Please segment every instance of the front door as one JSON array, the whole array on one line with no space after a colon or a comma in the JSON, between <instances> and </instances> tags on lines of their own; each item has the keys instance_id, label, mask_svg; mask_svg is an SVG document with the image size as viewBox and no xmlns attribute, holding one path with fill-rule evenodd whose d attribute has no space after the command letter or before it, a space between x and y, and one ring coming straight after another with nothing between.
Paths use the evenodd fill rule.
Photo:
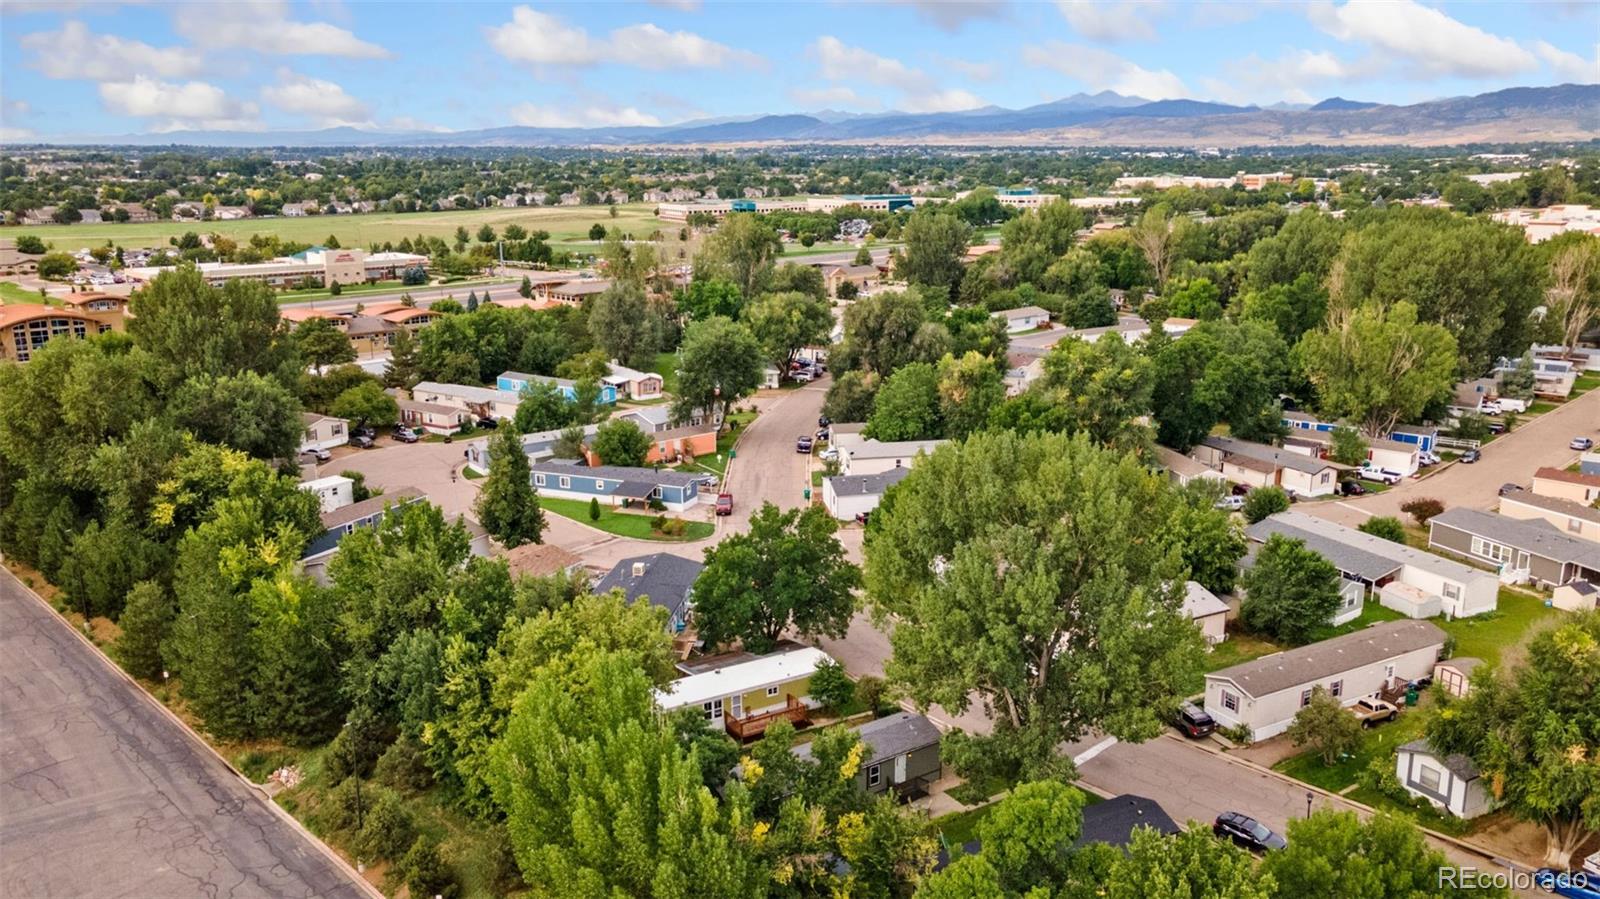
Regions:
<instances>
[{"instance_id":1,"label":"front door","mask_svg":"<svg viewBox=\"0 0 1600 899\"><path fill-rule=\"evenodd\" d=\"M743 717L742 702L742 695L737 695L731 698L731 714L733 718L740 719Z\"/></svg>"}]
</instances>

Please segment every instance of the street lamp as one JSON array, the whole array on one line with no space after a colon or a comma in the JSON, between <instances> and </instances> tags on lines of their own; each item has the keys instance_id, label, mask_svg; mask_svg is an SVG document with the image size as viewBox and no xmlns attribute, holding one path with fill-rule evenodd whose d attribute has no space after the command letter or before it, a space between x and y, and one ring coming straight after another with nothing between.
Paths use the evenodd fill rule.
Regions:
<instances>
[{"instance_id":1,"label":"street lamp","mask_svg":"<svg viewBox=\"0 0 1600 899\"><path fill-rule=\"evenodd\" d=\"M1307 808L1306 817L1309 818L1312 813L1312 804L1314 797L1314 793L1308 790L1305 795L1306 797Z\"/></svg>"}]
</instances>

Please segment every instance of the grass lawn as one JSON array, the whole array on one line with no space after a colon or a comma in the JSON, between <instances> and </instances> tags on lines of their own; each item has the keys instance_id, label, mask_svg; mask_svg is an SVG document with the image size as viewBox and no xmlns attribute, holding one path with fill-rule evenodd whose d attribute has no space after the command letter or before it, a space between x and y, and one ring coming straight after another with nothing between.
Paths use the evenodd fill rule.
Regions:
<instances>
[{"instance_id":1,"label":"grass lawn","mask_svg":"<svg viewBox=\"0 0 1600 899\"><path fill-rule=\"evenodd\" d=\"M711 471L720 478L725 476L730 452L734 449L737 439L757 416L754 412L731 413L726 420L731 424L737 424L737 429L726 428L718 435L716 455L697 457L693 465L681 464L676 466L676 470L692 472Z\"/></svg>"},{"instance_id":2,"label":"grass lawn","mask_svg":"<svg viewBox=\"0 0 1600 899\"><path fill-rule=\"evenodd\" d=\"M652 371L662 376L663 382L663 391L668 394L676 394L678 382L678 354L674 352L665 352L657 355Z\"/></svg>"},{"instance_id":3,"label":"grass lawn","mask_svg":"<svg viewBox=\"0 0 1600 899\"><path fill-rule=\"evenodd\" d=\"M824 473L820 468L811 472L811 486L815 489L821 489L824 478Z\"/></svg>"},{"instance_id":4,"label":"grass lawn","mask_svg":"<svg viewBox=\"0 0 1600 899\"><path fill-rule=\"evenodd\" d=\"M0 282L0 303L37 303L54 304L52 299L41 297L37 290L28 290L15 282Z\"/></svg>"},{"instance_id":5,"label":"grass lawn","mask_svg":"<svg viewBox=\"0 0 1600 899\"><path fill-rule=\"evenodd\" d=\"M976 838L977 825L992 812L996 803L991 802L978 807L941 816L932 822L946 845L954 849ZM1083 791L1086 806L1104 801L1101 797L1091 792Z\"/></svg>"},{"instance_id":6,"label":"grass lawn","mask_svg":"<svg viewBox=\"0 0 1600 899\"><path fill-rule=\"evenodd\" d=\"M1206 672L1213 672L1283 650L1283 647L1269 640L1241 631L1229 632L1227 639L1214 647L1205 659Z\"/></svg>"},{"instance_id":7,"label":"grass lawn","mask_svg":"<svg viewBox=\"0 0 1600 899\"><path fill-rule=\"evenodd\" d=\"M584 501L540 496L539 505L547 511L619 536L668 542L678 542L696 540L711 536L715 527L708 522L690 521L683 537L668 537L655 532L650 525L654 514L620 512L612 508L601 506L601 518L596 522L589 519L589 502Z\"/></svg>"},{"instance_id":8,"label":"grass lawn","mask_svg":"<svg viewBox=\"0 0 1600 899\"><path fill-rule=\"evenodd\" d=\"M1306 752L1284 760L1273 766L1275 770L1305 782L1333 792L1341 790L1356 782L1359 775L1376 757L1391 758L1395 748L1420 736L1424 728L1426 713L1421 708L1404 712L1394 721L1363 731L1360 745L1353 754L1343 757L1334 766L1326 766L1317 752Z\"/></svg>"},{"instance_id":9,"label":"grass lawn","mask_svg":"<svg viewBox=\"0 0 1600 899\"><path fill-rule=\"evenodd\" d=\"M1527 639L1536 625L1559 615L1558 611L1545 606L1542 598L1502 586L1499 591L1497 608L1494 612L1447 622L1438 619L1434 622L1456 639L1455 655L1479 658L1492 665L1498 664L1506 651L1520 647Z\"/></svg>"},{"instance_id":10,"label":"grass lawn","mask_svg":"<svg viewBox=\"0 0 1600 899\"><path fill-rule=\"evenodd\" d=\"M639 203L617 206L618 217L612 219L609 206L526 207L497 208L411 213L384 213L326 216L284 217L205 222L172 222L31 226L16 233L36 235L57 249L72 250L112 241L125 247L167 246L169 237L192 231L205 234L215 233L242 241L255 234L272 234L286 240L320 245L332 233L344 247L367 247L387 241L394 242L420 234L453 240L456 228L463 227L474 237L479 226L486 223L501 231L514 222L530 230L548 230L553 242L586 239L589 228L598 223L643 237L664 226L653 215L654 204Z\"/></svg>"},{"instance_id":11,"label":"grass lawn","mask_svg":"<svg viewBox=\"0 0 1600 899\"><path fill-rule=\"evenodd\" d=\"M1568 399L1577 397L1600 386L1600 373L1589 372L1578 376L1575 380L1573 388Z\"/></svg>"},{"instance_id":12,"label":"grass lawn","mask_svg":"<svg viewBox=\"0 0 1600 899\"><path fill-rule=\"evenodd\" d=\"M1558 404L1548 401L1539 400L1534 402L1531 406L1529 411L1534 414L1542 414L1552 411L1558 407Z\"/></svg>"}]
</instances>

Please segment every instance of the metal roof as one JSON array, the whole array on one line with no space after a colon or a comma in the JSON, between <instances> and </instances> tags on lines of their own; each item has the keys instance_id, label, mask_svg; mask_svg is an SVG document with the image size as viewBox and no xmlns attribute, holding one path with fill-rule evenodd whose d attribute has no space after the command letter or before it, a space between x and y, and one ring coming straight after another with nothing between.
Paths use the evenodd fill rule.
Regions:
<instances>
[{"instance_id":1,"label":"metal roof","mask_svg":"<svg viewBox=\"0 0 1600 899\"><path fill-rule=\"evenodd\" d=\"M1268 656L1208 674L1206 679L1228 680L1252 698L1260 698L1285 690L1299 688L1326 678L1432 646L1443 646L1447 635L1430 621L1406 619L1375 624L1362 630Z\"/></svg>"}]
</instances>

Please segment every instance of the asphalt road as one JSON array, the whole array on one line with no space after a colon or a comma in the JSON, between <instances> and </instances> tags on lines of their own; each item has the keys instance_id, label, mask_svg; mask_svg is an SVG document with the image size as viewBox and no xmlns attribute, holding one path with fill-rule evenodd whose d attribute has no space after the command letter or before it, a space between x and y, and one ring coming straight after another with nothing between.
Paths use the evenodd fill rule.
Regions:
<instances>
[{"instance_id":1,"label":"asphalt road","mask_svg":"<svg viewBox=\"0 0 1600 899\"><path fill-rule=\"evenodd\" d=\"M9 574L0 570L0 721L0 896L93 899L176 897L247 899L254 897L335 897L361 899L374 895L323 847L279 813L70 630L69 626Z\"/></svg>"}]
</instances>

